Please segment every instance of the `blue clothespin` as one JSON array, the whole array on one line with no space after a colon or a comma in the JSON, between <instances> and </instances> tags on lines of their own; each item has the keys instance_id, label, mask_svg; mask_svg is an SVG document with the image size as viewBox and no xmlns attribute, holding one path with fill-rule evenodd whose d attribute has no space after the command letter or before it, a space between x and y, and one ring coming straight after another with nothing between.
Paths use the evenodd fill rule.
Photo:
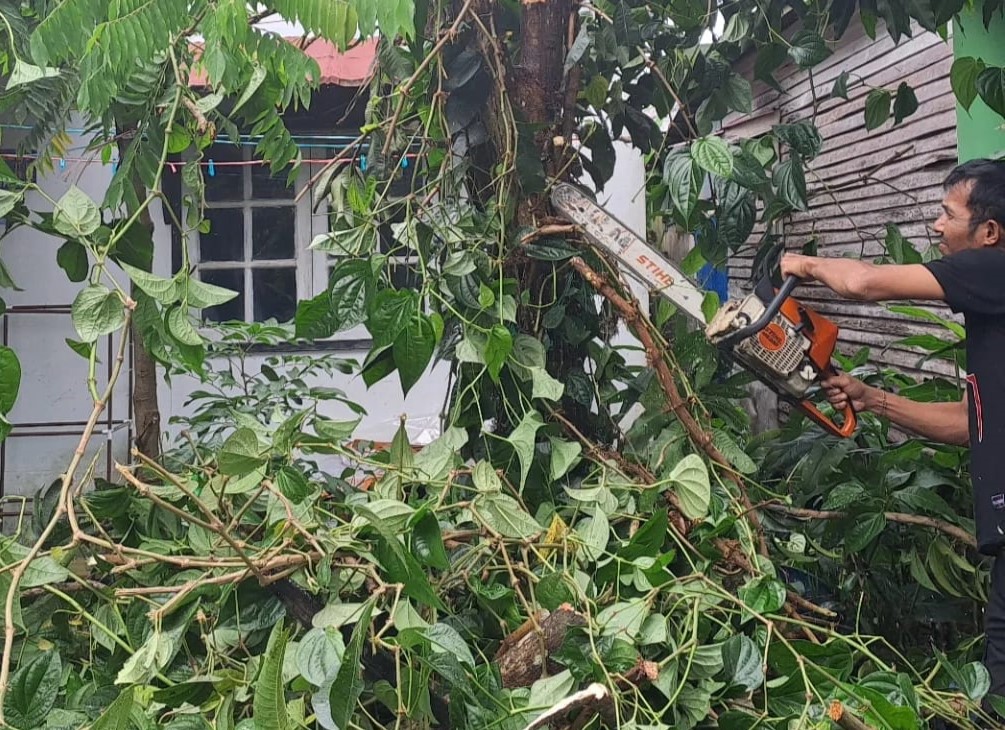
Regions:
<instances>
[{"instance_id":1,"label":"blue clothespin","mask_svg":"<svg viewBox=\"0 0 1005 730\"><path fill-rule=\"evenodd\" d=\"M62 158L59 158L58 163L58 165L60 170L65 170L66 168L66 160Z\"/></svg>"},{"instance_id":2,"label":"blue clothespin","mask_svg":"<svg viewBox=\"0 0 1005 730\"><path fill-rule=\"evenodd\" d=\"M116 159L117 160L112 160L112 166L111 170L113 174L113 175L117 172L118 166L118 160Z\"/></svg>"},{"instance_id":3,"label":"blue clothespin","mask_svg":"<svg viewBox=\"0 0 1005 730\"><path fill-rule=\"evenodd\" d=\"M402 160L401 166L403 169L407 169L409 163L407 157L403 157Z\"/></svg>"},{"instance_id":4,"label":"blue clothespin","mask_svg":"<svg viewBox=\"0 0 1005 730\"><path fill-rule=\"evenodd\" d=\"M360 155L360 167L361 171L366 171L367 167L367 156L365 155Z\"/></svg>"},{"instance_id":5,"label":"blue clothespin","mask_svg":"<svg viewBox=\"0 0 1005 730\"><path fill-rule=\"evenodd\" d=\"M215 167L213 159L210 159L208 163L208 175L211 177L215 177Z\"/></svg>"}]
</instances>

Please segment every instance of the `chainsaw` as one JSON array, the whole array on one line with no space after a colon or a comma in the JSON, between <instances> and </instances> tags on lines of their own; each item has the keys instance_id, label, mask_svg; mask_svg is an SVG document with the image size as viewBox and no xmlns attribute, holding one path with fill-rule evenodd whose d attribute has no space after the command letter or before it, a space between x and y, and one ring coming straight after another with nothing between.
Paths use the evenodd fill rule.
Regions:
<instances>
[{"instance_id":1,"label":"chainsaw","mask_svg":"<svg viewBox=\"0 0 1005 730\"><path fill-rule=\"evenodd\" d=\"M801 280L790 275L777 290L767 278L750 295L738 300L731 300L721 307L705 328L706 337L776 392L792 402L813 420L835 436L850 437L857 427L856 415L850 404L844 409L840 425L817 407L809 397L823 379L835 372L831 359L837 342L838 326L790 296ZM702 309L704 295L700 288L629 228L575 186L558 182L551 194L552 203L561 214L577 225L592 244L613 257L653 290L666 297L691 318L704 325L705 319Z\"/></svg>"}]
</instances>

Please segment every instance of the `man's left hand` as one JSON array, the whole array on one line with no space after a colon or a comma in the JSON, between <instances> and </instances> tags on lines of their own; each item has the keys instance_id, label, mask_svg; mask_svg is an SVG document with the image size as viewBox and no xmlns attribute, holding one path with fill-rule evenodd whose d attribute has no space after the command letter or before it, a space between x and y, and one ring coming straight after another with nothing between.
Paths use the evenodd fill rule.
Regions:
<instances>
[{"instance_id":1,"label":"man's left hand","mask_svg":"<svg viewBox=\"0 0 1005 730\"><path fill-rule=\"evenodd\" d=\"M787 253L782 256L780 265L783 278L790 276L795 276L802 280L809 281L814 279L811 269L816 261L816 257Z\"/></svg>"}]
</instances>

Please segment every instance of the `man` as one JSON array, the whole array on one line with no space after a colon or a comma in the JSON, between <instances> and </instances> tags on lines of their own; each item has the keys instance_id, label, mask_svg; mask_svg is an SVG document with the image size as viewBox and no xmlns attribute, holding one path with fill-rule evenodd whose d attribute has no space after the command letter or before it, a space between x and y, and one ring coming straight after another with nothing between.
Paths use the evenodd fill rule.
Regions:
<instances>
[{"instance_id":1,"label":"man","mask_svg":"<svg viewBox=\"0 0 1005 730\"><path fill-rule=\"evenodd\" d=\"M1005 696L1005 476L1005 162L975 160L956 167L945 180L942 213L934 224L944 258L926 264L876 265L856 260L786 255L781 262L782 273L820 282L840 295L856 300L873 301L910 299L946 302L954 312L963 312L967 334L967 391L959 403L918 403L865 384L842 373L823 382L831 403L840 410L850 401L856 410L873 412L918 435L939 442L970 445L976 536L980 552L995 557L985 623L985 663L991 676L991 693Z\"/></svg>"}]
</instances>

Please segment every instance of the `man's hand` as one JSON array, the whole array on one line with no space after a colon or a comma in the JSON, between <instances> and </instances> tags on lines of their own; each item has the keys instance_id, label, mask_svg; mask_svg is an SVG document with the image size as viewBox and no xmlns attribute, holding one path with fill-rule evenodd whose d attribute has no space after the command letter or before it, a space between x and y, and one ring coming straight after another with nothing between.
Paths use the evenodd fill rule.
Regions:
<instances>
[{"instance_id":1,"label":"man's hand","mask_svg":"<svg viewBox=\"0 0 1005 730\"><path fill-rule=\"evenodd\" d=\"M844 410L850 401L855 412L871 410L873 398L871 397L876 389L844 373L838 373L821 381L828 399L837 410Z\"/></svg>"},{"instance_id":2,"label":"man's hand","mask_svg":"<svg viewBox=\"0 0 1005 730\"><path fill-rule=\"evenodd\" d=\"M800 279L808 281L814 280L814 276L810 270L816 262L816 257L787 253L782 256L780 264L782 277L795 276Z\"/></svg>"}]
</instances>

